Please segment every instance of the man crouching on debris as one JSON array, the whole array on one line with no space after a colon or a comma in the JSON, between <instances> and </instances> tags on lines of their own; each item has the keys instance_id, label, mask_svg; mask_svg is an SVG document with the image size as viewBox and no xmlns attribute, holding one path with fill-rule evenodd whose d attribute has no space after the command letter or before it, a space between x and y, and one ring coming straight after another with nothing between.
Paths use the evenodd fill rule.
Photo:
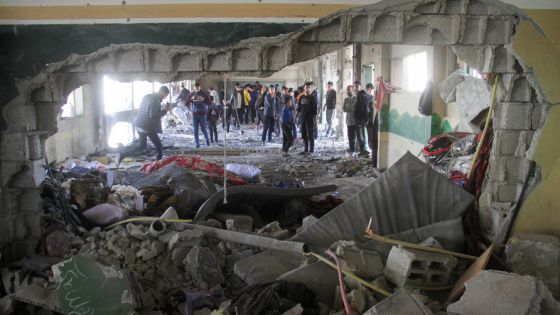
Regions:
<instances>
[{"instance_id":1,"label":"man crouching on debris","mask_svg":"<svg viewBox=\"0 0 560 315\"><path fill-rule=\"evenodd\" d=\"M132 152L139 152L145 149L147 145L147 138L149 138L155 147L157 152L156 156L156 160L162 159L162 144L157 133L162 133L161 118L171 109L168 103L163 111L161 108L161 103L169 94L169 89L165 86L161 86L157 93L149 94L143 97L135 124L136 129L138 133L140 143Z\"/></svg>"}]
</instances>

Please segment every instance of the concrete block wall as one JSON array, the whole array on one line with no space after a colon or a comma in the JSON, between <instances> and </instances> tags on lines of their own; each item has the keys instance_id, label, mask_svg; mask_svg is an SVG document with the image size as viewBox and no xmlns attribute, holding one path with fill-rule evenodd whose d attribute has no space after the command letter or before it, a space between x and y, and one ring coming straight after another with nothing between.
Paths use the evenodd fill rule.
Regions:
<instances>
[{"instance_id":1,"label":"concrete block wall","mask_svg":"<svg viewBox=\"0 0 560 315\"><path fill-rule=\"evenodd\" d=\"M541 125L542 106L537 100L535 91L532 87L526 75L518 73L504 73L497 91L497 102L494 114L494 142L483 192L479 202L481 226L484 234L490 239L495 234L510 211L512 206L519 198L523 184L529 173L532 158L530 150L536 131L544 126Z\"/></svg>"},{"instance_id":2,"label":"concrete block wall","mask_svg":"<svg viewBox=\"0 0 560 315\"><path fill-rule=\"evenodd\" d=\"M86 83L94 83L106 74L121 81L144 80L167 82L185 79L221 78L227 73L232 76L253 76L266 77L288 65L313 58L353 44L405 44L450 45L462 60L480 71L503 73L504 78L496 111L495 128L495 144L484 196L484 214L499 217L512 201L524 176L523 169L532 133L541 126L542 110L532 103L530 81L525 79L522 69L508 48L516 24L524 15L515 8L493 0L420 0L398 1L386 0L375 4L341 11L323 18L299 31L272 38L256 38L242 41L238 44L220 48L139 44L112 45L87 56L70 55L64 62L49 64L43 72L34 78L18 82L19 96L3 107L1 115L7 121L8 129L0 135L0 190L2 215L0 215L0 246L14 258L23 253L30 253L37 243L40 227L37 221L41 214L35 202L23 202L15 196L25 196L36 201L39 185L43 177L40 166L44 159L44 140L57 131L57 112L66 96L74 89ZM490 225L497 221L491 219L482 221Z\"/></svg>"}]
</instances>

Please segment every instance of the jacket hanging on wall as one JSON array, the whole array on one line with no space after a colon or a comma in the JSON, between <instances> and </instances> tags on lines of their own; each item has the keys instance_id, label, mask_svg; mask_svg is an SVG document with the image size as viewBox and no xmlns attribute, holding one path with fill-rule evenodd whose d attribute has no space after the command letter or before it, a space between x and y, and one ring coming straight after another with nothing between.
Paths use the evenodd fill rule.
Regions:
<instances>
[{"instance_id":1,"label":"jacket hanging on wall","mask_svg":"<svg viewBox=\"0 0 560 315\"><path fill-rule=\"evenodd\" d=\"M418 108L419 112L423 115L428 116L432 114L432 93L433 83L432 81L428 81L424 90L421 95Z\"/></svg>"}]
</instances>

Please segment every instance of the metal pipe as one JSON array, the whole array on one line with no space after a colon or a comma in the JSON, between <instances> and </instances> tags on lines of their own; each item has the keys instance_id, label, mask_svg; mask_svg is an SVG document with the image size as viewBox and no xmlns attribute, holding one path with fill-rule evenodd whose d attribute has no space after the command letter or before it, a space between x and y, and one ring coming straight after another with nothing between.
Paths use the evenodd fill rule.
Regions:
<instances>
[{"instance_id":1,"label":"metal pipe","mask_svg":"<svg viewBox=\"0 0 560 315\"><path fill-rule=\"evenodd\" d=\"M244 233L235 231L227 230L194 224L184 224L189 229L201 231L205 236L215 238L223 241L236 243L251 246L301 254L307 253L307 248L306 244L299 242L278 240L253 234Z\"/></svg>"}]
</instances>

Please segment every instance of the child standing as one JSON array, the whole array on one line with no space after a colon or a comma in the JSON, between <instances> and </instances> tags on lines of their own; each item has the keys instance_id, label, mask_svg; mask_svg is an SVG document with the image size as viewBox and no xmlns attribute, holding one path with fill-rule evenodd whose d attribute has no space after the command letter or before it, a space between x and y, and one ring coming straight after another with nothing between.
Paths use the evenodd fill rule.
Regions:
<instances>
[{"instance_id":1,"label":"child standing","mask_svg":"<svg viewBox=\"0 0 560 315\"><path fill-rule=\"evenodd\" d=\"M280 116L280 120L283 138L283 144L282 148L283 156L285 157L289 156L289 150L293 144L294 139L294 135L293 131L295 127L294 120L293 109L294 105L292 96L286 95L284 98L284 104L282 108Z\"/></svg>"},{"instance_id":2,"label":"child standing","mask_svg":"<svg viewBox=\"0 0 560 315\"><path fill-rule=\"evenodd\" d=\"M214 101L214 97L210 96L211 103L208 108L208 119L210 135L210 142L213 143L218 143L218 139L217 126L219 120L220 114L220 108Z\"/></svg>"}]
</instances>

